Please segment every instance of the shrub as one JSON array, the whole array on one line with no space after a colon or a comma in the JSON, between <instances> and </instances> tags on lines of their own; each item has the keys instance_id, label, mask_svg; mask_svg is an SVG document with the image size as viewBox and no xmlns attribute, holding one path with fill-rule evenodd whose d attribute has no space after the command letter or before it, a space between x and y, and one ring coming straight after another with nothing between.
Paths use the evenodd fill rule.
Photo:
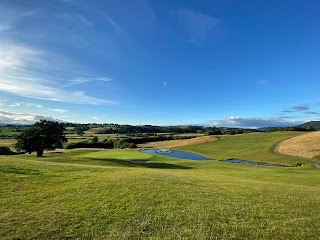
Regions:
<instances>
[{"instance_id":1,"label":"shrub","mask_svg":"<svg viewBox=\"0 0 320 240\"><path fill-rule=\"evenodd\" d=\"M14 152L13 152L9 149L11 148L5 147L0 147L0 155L13 155L16 153Z\"/></svg>"}]
</instances>

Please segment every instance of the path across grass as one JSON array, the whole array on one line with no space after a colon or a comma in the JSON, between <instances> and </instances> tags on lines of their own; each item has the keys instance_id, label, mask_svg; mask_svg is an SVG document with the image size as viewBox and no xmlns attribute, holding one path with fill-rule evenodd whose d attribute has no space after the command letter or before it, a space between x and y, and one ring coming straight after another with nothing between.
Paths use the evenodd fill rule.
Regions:
<instances>
[{"instance_id":1,"label":"path across grass","mask_svg":"<svg viewBox=\"0 0 320 240\"><path fill-rule=\"evenodd\" d=\"M288 158L288 155L283 154L276 150L281 143L287 139L283 140L282 140L273 144L272 146L269 150L269 152L273 154L283 156L287 156ZM293 156L290 155L290 158L296 159L298 161L303 161L301 162L305 161L313 164L316 168L320 168L320 163L306 158L301 157Z\"/></svg>"}]
</instances>

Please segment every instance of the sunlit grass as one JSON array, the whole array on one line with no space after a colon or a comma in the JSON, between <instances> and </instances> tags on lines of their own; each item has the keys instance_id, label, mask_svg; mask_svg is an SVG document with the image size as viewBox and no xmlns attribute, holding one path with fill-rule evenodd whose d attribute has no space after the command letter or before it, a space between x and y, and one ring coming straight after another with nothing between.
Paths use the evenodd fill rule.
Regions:
<instances>
[{"instance_id":1,"label":"sunlit grass","mask_svg":"<svg viewBox=\"0 0 320 240\"><path fill-rule=\"evenodd\" d=\"M285 154L303 157L310 158L314 158L320 155L320 132L316 131L318 132L313 132L299 136L283 141L280 145L278 149L278 151Z\"/></svg>"},{"instance_id":2,"label":"sunlit grass","mask_svg":"<svg viewBox=\"0 0 320 240\"><path fill-rule=\"evenodd\" d=\"M178 239L318 239L320 235L319 225L320 221L320 188L319 184L320 170L310 167L279 168L226 163L215 161L190 161L146 154L133 150L122 150L86 151L82 150L59 153L46 153L44 158L37 158L33 155L23 155L0 158L0 235L2 239ZM272 134L268 137L252 135L260 147L261 156L267 156L263 149L279 139L288 137L289 133L286 135ZM244 134L237 139L243 139L242 147L251 148L246 144L253 145ZM214 148L215 154L225 155ZM213 146L223 140L209 143ZM204 147L209 153L209 144ZM199 146L189 148L195 150Z\"/></svg>"},{"instance_id":3,"label":"sunlit grass","mask_svg":"<svg viewBox=\"0 0 320 240\"><path fill-rule=\"evenodd\" d=\"M0 146L11 147L13 147L16 142L17 141L13 138L3 138L1 139L0 137Z\"/></svg>"},{"instance_id":4,"label":"sunlit grass","mask_svg":"<svg viewBox=\"0 0 320 240\"><path fill-rule=\"evenodd\" d=\"M269 150L273 144L284 139L304 134L300 132L274 132L272 133L258 133L227 136L224 137L220 140L212 142L208 142L187 146L177 147L177 149L191 151L202 154L206 156L218 159L235 158L260 162L274 163L278 163L284 165L290 166L294 166L298 163L304 162L299 160L285 156L281 156L275 155L269 152Z\"/></svg>"},{"instance_id":5,"label":"sunlit grass","mask_svg":"<svg viewBox=\"0 0 320 240\"><path fill-rule=\"evenodd\" d=\"M218 139L216 136L200 136L198 137L189 139L175 140L170 140L155 142L151 142L137 145L139 146L137 147L146 148L171 148L176 147L189 145L206 142L210 141L214 141Z\"/></svg>"}]
</instances>

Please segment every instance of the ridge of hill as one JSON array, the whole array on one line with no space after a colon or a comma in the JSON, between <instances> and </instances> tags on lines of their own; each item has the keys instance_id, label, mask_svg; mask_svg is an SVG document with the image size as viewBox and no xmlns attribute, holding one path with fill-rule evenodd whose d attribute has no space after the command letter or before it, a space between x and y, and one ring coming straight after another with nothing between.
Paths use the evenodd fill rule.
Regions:
<instances>
[{"instance_id":1,"label":"ridge of hill","mask_svg":"<svg viewBox=\"0 0 320 240\"><path fill-rule=\"evenodd\" d=\"M311 122L307 122L303 124L299 125L299 127L307 128L308 127L312 127L316 130L319 131L320 129L320 121L309 121Z\"/></svg>"}]
</instances>

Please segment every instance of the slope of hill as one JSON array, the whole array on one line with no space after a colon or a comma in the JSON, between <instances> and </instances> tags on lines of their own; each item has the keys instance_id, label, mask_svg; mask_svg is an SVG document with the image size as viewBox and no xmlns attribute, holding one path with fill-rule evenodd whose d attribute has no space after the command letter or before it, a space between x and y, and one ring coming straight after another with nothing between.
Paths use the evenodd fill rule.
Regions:
<instances>
[{"instance_id":1,"label":"slope of hill","mask_svg":"<svg viewBox=\"0 0 320 240\"><path fill-rule=\"evenodd\" d=\"M320 148L319 144L320 138L320 132L316 131L318 132L313 132L294 137L286 140L281 143L278 149L279 152L282 153L295 156L310 158L315 158L315 157L320 155Z\"/></svg>"},{"instance_id":2,"label":"slope of hill","mask_svg":"<svg viewBox=\"0 0 320 240\"><path fill-rule=\"evenodd\" d=\"M298 126L301 127L306 128L310 126L317 130L318 132L320 129L320 121L312 121L305 123Z\"/></svg>"},{"instance_id":3,"label":"slope of hill","mask_svg":"<svg viewBox=\"0 0 320 240\"><path fill-rule=\"evenodd\" d=\"M215 160L196 161L180 159L157 155L150 155L138 151L121 149L100 151L85 150L62 152L46 152L44 158L38 158L33 154L10 156L0 156L0 222L0 233L1 239L177 239L319 239L320 233L319 223L320 215L319 195L320 189L319 183L320 171L309 164L298 167L272 167L234 163L226 163ZM222 159L229 157L254 160L266 160L277 163L296 165L298 161L290 156L273 155L269 151L270 147L278 141L302 134L298 132L275 132L273 133L260 133L225 136L220 140L185 146L185 150L194 151Z\"/></svg>"},{"instance_id":4,"label":"slope of hill","mask_svg":"<svg viewBox=\"0 0 320 240\"><path fill-rule=\"evenodd\" d=\"M219 137L215 136L202 136L198 137L189 139L173 140L170 140L158 142L150 142L142 144L139 144L138 147L145 148L171 148L176 147L189 145L207 142L210 141L214 141L219 139Z\"/></svg>"}]
</instances>

